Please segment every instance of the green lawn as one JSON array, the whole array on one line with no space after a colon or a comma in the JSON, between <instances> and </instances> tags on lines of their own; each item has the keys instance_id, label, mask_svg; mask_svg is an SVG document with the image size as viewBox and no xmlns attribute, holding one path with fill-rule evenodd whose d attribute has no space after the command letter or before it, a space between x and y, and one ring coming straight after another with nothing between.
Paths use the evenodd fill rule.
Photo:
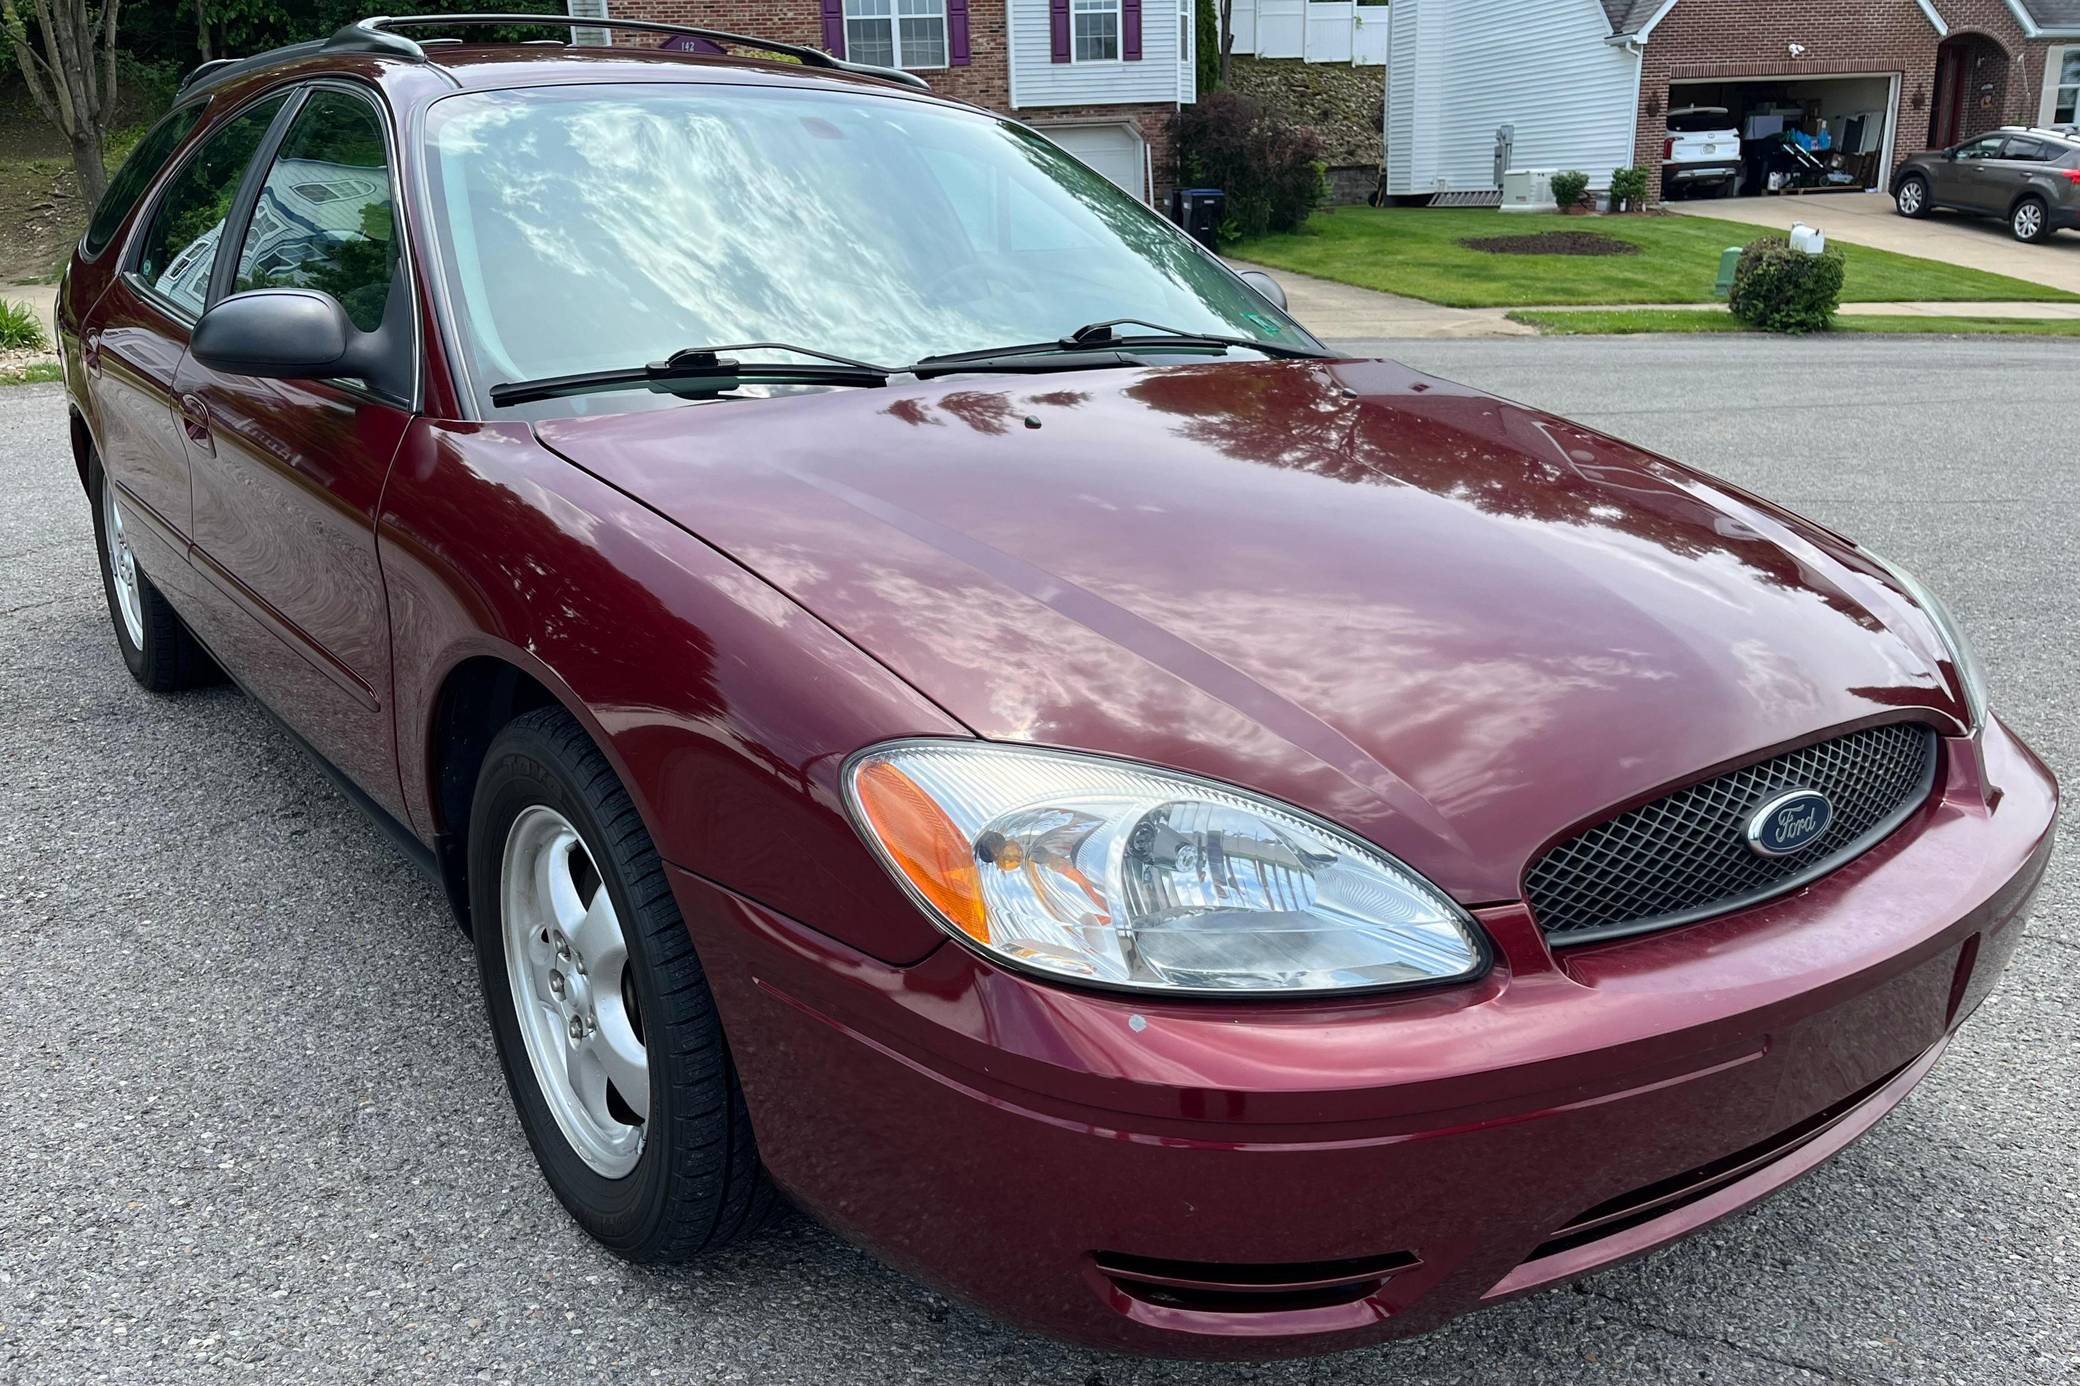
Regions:
<instances>
[{"instance_id":1,"label":"green lawn","mask_svg":"<svg viewBox=\"0 0 2080 1386\"><path fill-rule=\"evenodd\" d=\"M1732 333L1757 331L1722 309L1608 310L1519 311L1508 315L1511 320L1539 328L1542 333L1557 335L1611 335L1653 333ZM1833 329L1838 332L1886 334L2080 336L2080 320L2015 319L1978 316L1849 315L1837 315Z\"/></svg>"},{"instance_id":2,"label":"green lawn","mask_svg":"<svg viewBox=\"0 0 2080 1386\"><path fill-rule=\"evenodd\" d=\"M1721 251L1768 233L1755 226L1680 215L1577 217L1467 209L1341 207L1318 213L1300 233L1268 236L1234 245L1226 252L1241 260L1456 307L1508 307L1558 305L1710 303ZM2003 276L1834 241L1847 261L1843 301L2070 301L2079 295ZM1560 231L1599 233L1640 245L1640 254L1605 256L1499 255L1464 248L1460 239Z\"/></svg>"}]
</instances>

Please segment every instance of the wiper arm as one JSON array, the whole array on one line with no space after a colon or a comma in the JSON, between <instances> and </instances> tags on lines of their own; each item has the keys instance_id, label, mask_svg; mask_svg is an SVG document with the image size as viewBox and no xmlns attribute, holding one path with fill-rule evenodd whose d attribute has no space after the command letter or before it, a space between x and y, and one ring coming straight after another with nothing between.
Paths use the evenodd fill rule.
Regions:
<instances>
[{"instance_id":1,"label":"wiper arm","mask_svg":"<svg viewBox=\"0 0 2080 1386\"><path fill-rule=\"evenodd\" d=\"M711 391L727 390L744 383L790 383L871 386L885 386L894 369L787 343L758 342L680 350L665 360L634 367L523 380L493 385L488 392L491 402L499 407L570 395L672 382L707 382ZM721 353L759 350L778 351L815 358L811 363L744 361Z\"/></svg>"},{"instance_id":2,"label":"wiper arm","mask_svg":"<svg viewBox=\"0 0 2080 1386\"><path fill-rule=\"evenodd\" d=\"M1335 354L1312 346L1270 342L1248 337L1186 332L1135 319L1118 319L1088 324L1057 340L934 355L923 358L907 369L921 379L974 369L1013 370L1028 372L1135 364L1128 354L1138 350L1154 350L1219 353L1244 348L1279 358L1332 359ZM1122 325L1155 328L1154 333L1123 335L1114 330Z\"/></svg>"}]
</instances>

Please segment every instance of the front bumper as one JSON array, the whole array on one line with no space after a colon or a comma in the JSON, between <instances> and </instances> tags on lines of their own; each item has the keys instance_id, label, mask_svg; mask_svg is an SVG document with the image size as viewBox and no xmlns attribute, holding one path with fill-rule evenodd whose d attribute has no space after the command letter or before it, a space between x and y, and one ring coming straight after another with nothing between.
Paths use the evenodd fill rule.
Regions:
<instances>
[{"instance_id":1,"label":"front bumper","mask_svg":"<svg viewBox=\"0 0 2080 1386\"><path fill-rule=\"evenodd\" d=\"M1500 960L1480 982L1435 992L1327 1003L1188 1004L1067 990L1011 975L950 944L908 969L886 965L676 870L674 883L718 998L765 1162L780 1185L844 1234L919 1277L1020 1325L1111 1349L1175 1356L1263 1356L1336 1350L1429 1330L1461 1313L1633 1257L1748 1205L1814 1166L1866 1129L1911 1090L2007 964L2049 854L2057 788L2037 758L1996 723L1981 742L1946 741L1939 789L1923 811L1868 854L1797 894L1695 926L1552 953L1522 905L1480 911Z\"/></svg>"}]
</instances>

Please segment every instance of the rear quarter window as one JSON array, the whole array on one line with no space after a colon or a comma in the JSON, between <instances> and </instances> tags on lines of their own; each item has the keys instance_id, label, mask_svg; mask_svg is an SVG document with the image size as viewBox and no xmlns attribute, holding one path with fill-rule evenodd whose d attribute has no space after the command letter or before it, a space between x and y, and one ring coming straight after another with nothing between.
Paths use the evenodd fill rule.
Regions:
<instances>
[{"instance_id":1,"label":"rear quarter window","mask_svg":"<svg viewBox=\"0 0 2080 1386\"><path fill-rule=\"evenodd\" d=\"M92 258L108 245L142 196L147 186L201 117L203 107L200 102L171 112L138 141L110 182L94 213L82 243L83 253Z\"/></svg>"}]
</instances>

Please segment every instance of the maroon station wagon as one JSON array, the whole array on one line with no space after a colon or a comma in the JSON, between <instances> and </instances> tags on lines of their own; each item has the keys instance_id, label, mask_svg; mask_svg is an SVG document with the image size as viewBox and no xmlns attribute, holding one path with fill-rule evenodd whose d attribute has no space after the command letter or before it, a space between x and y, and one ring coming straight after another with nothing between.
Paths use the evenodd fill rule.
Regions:
<instances>
[{"instance_id":1,"label":"maroon station wagon","mask_svg":"<svg viewBox=\"0 0 2080 1386\"><path fill-rule=\"evenodd\" d=\"M1328 351L1250 281L1029 129L811 50L708 34L719 53L448 40L388 19L199 73L117 176L64 279L58 311L78 473L93 506L117 644L139 683L163 693L222 670L277 713L444 888L479 953L485 1001L517 1110L549 1187L590 1235L634 1261L675 1261L751 1233L782 1194L896 1265L1017 1324L1120 1351L1220 1357L1321 1352L1396 1337L1641 1254L1759 1200L1857 1139L1923 1078L2008 963L2048 858L2057 791L2043 764L1992 715L1966 640L1916 580L1858 545L1742 491L1587 429L1393 364Z\"/></svg>"}]
</instances>

